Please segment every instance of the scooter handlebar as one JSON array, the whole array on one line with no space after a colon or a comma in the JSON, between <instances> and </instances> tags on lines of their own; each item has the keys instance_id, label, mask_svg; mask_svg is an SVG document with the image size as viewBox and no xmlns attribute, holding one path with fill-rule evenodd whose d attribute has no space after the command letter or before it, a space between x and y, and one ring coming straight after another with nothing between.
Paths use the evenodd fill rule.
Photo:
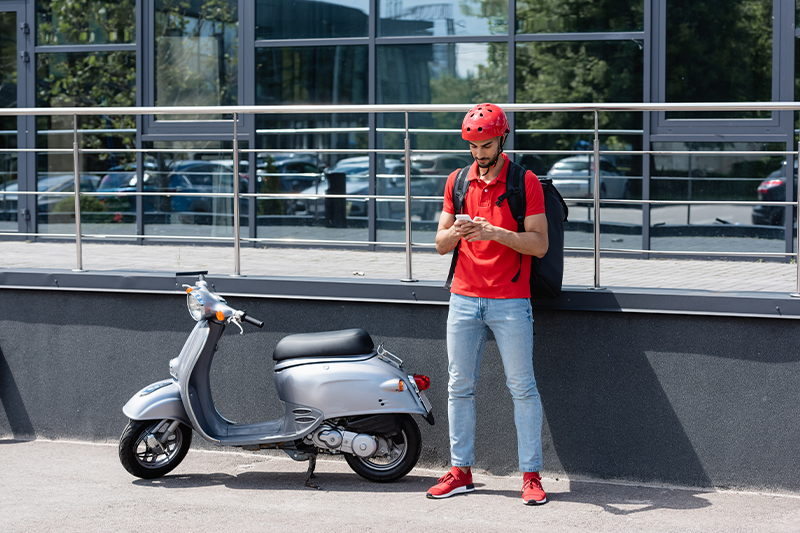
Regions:
<instances>
[{"instance_id":1,"label":"scooter handlebar","mask_svg":"<svg viewBox=\"0 0 800 533\"><path fill-rule=\"evenodd\" d=\"M261 328L264 326L264 322L249 316L247 314L243 314L241 320Z\"/></svg>"}]
</instances>

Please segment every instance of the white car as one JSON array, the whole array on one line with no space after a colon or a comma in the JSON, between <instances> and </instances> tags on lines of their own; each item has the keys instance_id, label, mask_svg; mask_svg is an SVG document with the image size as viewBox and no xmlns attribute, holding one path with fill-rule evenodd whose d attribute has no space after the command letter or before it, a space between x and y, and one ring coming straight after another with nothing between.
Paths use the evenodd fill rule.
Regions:
<instances>
[{"instance_id":1,"label":"white car","mask_svg":"<svg viewBox=\"0 0 800 533\"><path fill-rule=\"evenodd\" d=\"M593 198L594 186L594 166L593 157L586 155L578 155L565 158L555 163L547 173L547 177L551 179L563 198ZM627 198L627 180L610 161L600 157L600 198Z\"/></svg>"}]
</instances>

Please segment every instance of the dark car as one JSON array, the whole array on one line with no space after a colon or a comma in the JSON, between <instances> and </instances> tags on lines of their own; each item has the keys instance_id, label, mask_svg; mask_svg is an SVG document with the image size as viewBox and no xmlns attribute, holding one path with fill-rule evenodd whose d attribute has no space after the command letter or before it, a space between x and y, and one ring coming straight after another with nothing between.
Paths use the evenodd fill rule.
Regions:
<instances>
[{"instance_id":1,"label":"dark car","mask_svg":"<svg viewBox=\"0 0 800 533\"><path fill-rule=\"evenodd\" d=\"M227 160L215 160L211 161L195 160L186 160L175 163L172 171L167 177L166 189L170 192L181 193L233 193L233 161ZM171 198L171 207L173 212L208 213L214 213L215 202L223 201L228 202L228 198L208 196L173 196ZM248 191L248 177L246 173L247 165L241 161L239 177L239 191L243 193Z\"/></svg>"},{"instance_id":2,"label":"dark car","mask_svg":"<svg viewBox=\"0 0 800 533\"><path fill-rule=\"evenodd\" d=\"M786 196L786 164L784 160L783 166L768 175L764 181L762 181L757 190L759 200L777 202L787 201ZM754 225L766 225L779 226L784 224L785 216L786 206L782 205L768 205L755 205L751 214L751 220ZM795 158L794 169L794 190L797 191L798 181L798 163Z\"/></svg>"}]
</instances>

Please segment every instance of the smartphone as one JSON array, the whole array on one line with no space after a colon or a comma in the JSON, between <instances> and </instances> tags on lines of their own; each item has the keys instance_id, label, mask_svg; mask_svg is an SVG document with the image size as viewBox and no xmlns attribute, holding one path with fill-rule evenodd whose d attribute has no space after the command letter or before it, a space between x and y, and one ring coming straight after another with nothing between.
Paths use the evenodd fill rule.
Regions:
<instances>
[{"instance_id":1,"label":"smartphone","mask_svg":"<svg viewBox=\"0 0 800 533\"><path fill-rule=\"evenodd\" d=\"M456 214L456 220L465 221L472 221L470 215L466 214Z\"/></svg>"}]
</instances>

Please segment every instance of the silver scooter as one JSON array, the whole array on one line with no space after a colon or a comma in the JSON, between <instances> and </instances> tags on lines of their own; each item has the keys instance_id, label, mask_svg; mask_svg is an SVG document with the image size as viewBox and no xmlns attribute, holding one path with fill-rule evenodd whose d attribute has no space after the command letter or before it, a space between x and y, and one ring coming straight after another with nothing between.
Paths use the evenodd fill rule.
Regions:
<instances>
[{"instance_id":1,"label":"silver scooter","mask_svg":"<svg viewBox=\"0 0 800 533\"><path fill-rule=\"evenodd\" d=\"M390 482L402 478L416 465L421 451L421 434L412 415L419 415L432 425L435 421L425 391L431 382L425 375L411 375L404 370L401 360L380 346L376 349L370 335L362 329L290 335L279 341L274 350L274 383L284 408L283 418L254 424L238 424L222 417L215 408L210 387L210 368L221 337L228 325L236 325L242 334L242 321L262 328L264 323L228 306L223 298L213 293L202 275L194 286L186 286L188 310L197 323L179 355L169 362L171 378L151 384L134 395L122 409L130 420L120 438L119 457L126 470L137 477L151 479L165 475L181 463L191 445L192 429L207 441L218 445L240 447L246 450L282 449L296 461L309 461L306 484L310 486L318 453L343 454L350 467L364 478L378 482Z\"/></svg>"}]
</instances>

